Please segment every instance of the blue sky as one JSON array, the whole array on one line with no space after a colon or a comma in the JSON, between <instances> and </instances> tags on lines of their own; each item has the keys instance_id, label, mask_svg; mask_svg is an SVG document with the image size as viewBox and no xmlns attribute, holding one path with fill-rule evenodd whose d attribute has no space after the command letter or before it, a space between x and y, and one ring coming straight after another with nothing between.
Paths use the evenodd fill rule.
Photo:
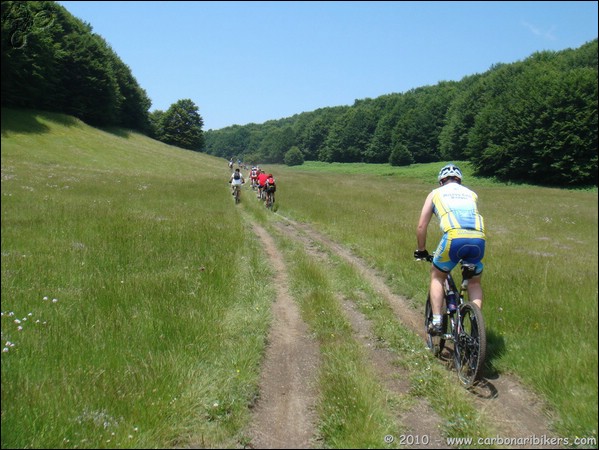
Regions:
<instances>
[{"instance_id":1,"label":"blue sky","mask_svg":"<svg viewBox=\"0 0 599 450\"><path fill-rule=\"evenodd\" d=\"M94 32L102 36L131 71L152 102L151 110L166 110L178 100L189 98L197 105L204 122L204 130L217 129L236 124L260 123L326 107L350 105L357 99L374 98L444 81L458 81L469 75L486 72L495 63L510 63L525 59L537 51L576 48L598 37L598 1L440 1L363 2L359 1L305 2L195 1L59 1L71 14L92 26Z\"/></svg>"}]
</instances>

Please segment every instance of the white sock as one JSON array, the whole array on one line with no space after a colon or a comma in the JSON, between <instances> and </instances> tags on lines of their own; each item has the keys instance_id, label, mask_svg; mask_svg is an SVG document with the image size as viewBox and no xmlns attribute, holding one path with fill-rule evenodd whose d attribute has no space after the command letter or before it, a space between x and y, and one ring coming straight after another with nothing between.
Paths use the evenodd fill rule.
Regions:
<instances>
[{"instance_id":1,"label":"white sock","mask_svg":"<svg viewBox=\"0 0 599 450\"><path fill-rule=\"evenodd\" d=\"M433 321L432 321L434 325L441 325L442 323L442 315L439 315L433 314Z\"/></svg>"}]
</instances>

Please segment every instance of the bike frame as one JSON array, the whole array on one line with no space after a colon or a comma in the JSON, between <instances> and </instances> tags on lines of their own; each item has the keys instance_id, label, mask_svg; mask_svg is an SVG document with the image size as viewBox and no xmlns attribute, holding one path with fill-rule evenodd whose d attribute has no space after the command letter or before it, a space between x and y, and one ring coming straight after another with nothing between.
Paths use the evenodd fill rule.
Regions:
<instances>
[{"instance_id":1,"label":"bike frame","mask_svg":"<svg viewBox=\"0 0 599 450\"><path fill-rule=\"evenodd\" d=\"M237 205L240 201L241 185L234 185L233 188L234 190L234 194L235 202Z\"/></svg>"},{"instance_id":2,"label":"bike frame","mask_svg":"<svg viewBox=\"0 0 599 450\"><path fill-rule=\"evenodd\" d=\"M266 192L266 196L265 205L267 208L272 209L274 202L274 193L272 193Z\"/></svg>"},{"instance_id":3,"label":"bike frame","mask_svg":"<svg viewBox=\"0 0 599 450\"><path fill-rule=\"evenodd\" d=\"M481 310L473 303L466 300L469 279L474 275L474 267L467 264L462 264L462 281L458 289L454 277L449 273L444 284L444 309L442 327L444 333L440 336L433 336L428 333L428 325L432 318L432 309L430 303L430 292L425 309L425 329L427 333L427 345L433 352L435 356L439 356L445 345L446 340L452 342L454 347L453 354L454 366L463 385L467 387L472 386L481 373L486 353L486 336L484 322ZM452 290L456 296L457 307L455 311L450 311L447 305L447 293ZM426 259L432 262L432 256Z\"/></svg>"}]
</instances>

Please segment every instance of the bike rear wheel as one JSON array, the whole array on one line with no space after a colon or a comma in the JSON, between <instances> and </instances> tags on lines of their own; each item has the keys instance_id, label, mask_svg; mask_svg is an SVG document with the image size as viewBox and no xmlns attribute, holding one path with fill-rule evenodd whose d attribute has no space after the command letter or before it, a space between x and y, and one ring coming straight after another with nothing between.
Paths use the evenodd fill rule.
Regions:
<instances>
[{"instance_id":1,"label":"bike rear wheel","mask_svg":"<svg viewBox=\"0 0 599 450\"><path fill-rule=\"evenodd\" d=\"M432 308L430 300L430 293L427 297L425 308L425 322L424 320L425 329L426 343L428 348L432 351L434 356L438 356L444 348L446 340L441 336L431 336L429 333L429 324L433 322L433 317ZM447 315L444 314L442 320L442 328L443 334L447 334Z\"/></svg>"},{"instance_id":2,"label":"bike rear wheel","mask_svg":"<svg viewBox=\"0 0 599 450\"><path fill-rule=\"evenodd\" d=\"M480 309L475 303L467 302L460 305L460 320L456 334L456 339L454 343L454 360L455 366L459 379L465 387L470 387L481 376L486 354L486 336L484 320Z\"/></svg>"}]
</instances>

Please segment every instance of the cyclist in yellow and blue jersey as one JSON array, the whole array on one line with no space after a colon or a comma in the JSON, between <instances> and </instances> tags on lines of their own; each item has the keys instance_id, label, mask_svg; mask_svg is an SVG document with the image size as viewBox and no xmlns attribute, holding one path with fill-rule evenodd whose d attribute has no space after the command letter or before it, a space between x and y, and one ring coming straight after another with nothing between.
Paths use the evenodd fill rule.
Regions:
<instances>
[{"instance_id":1,"label":"cyclist in yellow and blue jersey","mask_svg":"<svg viewBox=\"0 0 599 450\"><path fill-rule=\"evenodd\" d=\"M486 241L484 227L484 221L478 210L478 197L476 193L462 185L462 174L460 169L451 163L442 168L438 175L439 188L434 189L427 197L423 206L417 228L417 249L414 253L414 258L423 259L429 255L426 247L427 229L433 214L437 216L443 235L434 255L431 271L430 296L433 318L430 330L431 334L441 334L442 308L445 281L449 272L460 262L476 265L475 272L468 284L468 293L470 301L482 308L483 295L481 281Z\"/></svg>"}]
</instances>

